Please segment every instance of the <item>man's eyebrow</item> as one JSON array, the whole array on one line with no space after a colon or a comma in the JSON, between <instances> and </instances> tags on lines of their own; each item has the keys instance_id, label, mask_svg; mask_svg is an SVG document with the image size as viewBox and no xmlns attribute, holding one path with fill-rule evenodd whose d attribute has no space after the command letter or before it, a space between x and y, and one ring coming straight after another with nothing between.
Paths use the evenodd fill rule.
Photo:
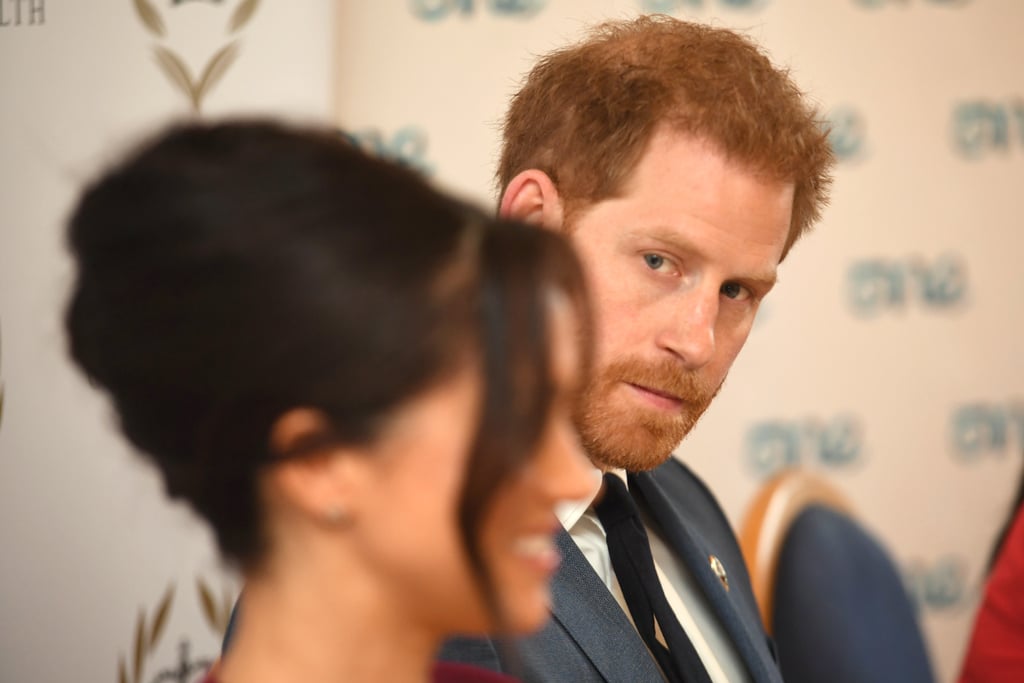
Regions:
<instances>
[{"instance_id":1,"label":"man's eyebrow","mask_svg":"<svg viewBox=\"0 0 1024 683\"><path fill-rule=\"evenodd\" d=\"M648 225L631 229L626 232L627 236L634 239L647 238L662 242L677 250L702 256L703 250L696 243L680 235L678 231L667 226L657 225Z\"/></svg>"},{"instance_id":2,"label":"man's eyebrow","mask_svg":"<svg viewBox=\"0 0 1024 683\"><path fill-rule=\"evenodd\" d=\"M654 225L641 227L627 231L627 236L634 238L644 237L665 243L676 250L701 256L705 255L697 242L688 239L677 231L665 226ZM735 280L770 289L777 283L777 269L773 267L769 270L755 272L748 275L735 277Z\"/></svg>"},{"instance_id":3,"label":"man's eyebrow","mask_svg":"<svg viewBox=\"0 0 1024 683\"><path fill-rule=\"evenodd\" d=\"M777 277L774 271L771 275L765 274L757 274L749 277L737 278L737 280L743 283L748 283L754 285L758 288L762 289L766 292L774 287L777 283Z\"/></svg>"}]
</instances>

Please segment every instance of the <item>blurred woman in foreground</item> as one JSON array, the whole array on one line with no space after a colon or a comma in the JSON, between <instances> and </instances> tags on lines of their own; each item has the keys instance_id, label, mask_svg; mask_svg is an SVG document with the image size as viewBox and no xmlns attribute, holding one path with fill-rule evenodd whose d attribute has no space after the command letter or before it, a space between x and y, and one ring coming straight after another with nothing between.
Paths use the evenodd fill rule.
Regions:
<instances>
[{"instance_id":1,"label":"blurred woman in foreground","mask_svg":"<svg viewBox=\"0 0 1024 683\"><path fill-rule=\"evenodd\" d=\"M66 320L72 356L87 376L109 394L125 436L158 466L171 496L183 498L213 527L222 555L240 565L246 580L245 602L230 650L216 672L217 683L399 681L429 681L435 649L451 633L527 632L547 619L548 580L557 564L555 502L588 494L591 485L570 419L588 363L588 317L579 266L565 242L549 232L502 223L439 195L409 171L366 156L327 131L291 128L265 121L176 126L141 148L86 189L71 220L68 240L78 271ZM435 680L495 680L490 673L441 668Z\"/></svg>"}]
</instances>

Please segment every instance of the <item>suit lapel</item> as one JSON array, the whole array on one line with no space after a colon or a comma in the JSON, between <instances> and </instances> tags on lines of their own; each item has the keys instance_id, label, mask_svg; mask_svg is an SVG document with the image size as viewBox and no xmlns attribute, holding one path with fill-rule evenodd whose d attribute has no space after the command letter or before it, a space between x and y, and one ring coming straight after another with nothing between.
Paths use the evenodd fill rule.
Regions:
<instances>
[{"instance_id":1,"label":"suit lapel","mask_svg":"<svg viewBox=\"0 0 1024 683\"><path fill-rule=\"evenodd\" d=\"M642 473L631 478L639 488L649 513L661 528L666 540L691 574L709 602L715 614L730 637L753 680L757 683L777 682L781 680L775 667L768 664L765 655L769 656L766 636L760 629L760 617L756 614L750 614L746 606L737 602L738 593L727 592L709 565L709 556L726 554L725 550L715 547L689 523L674 499L658 482L654 473ZM751 630L751 623L758 627L757 634ZM764 654L757 648L763 646Z\"/></svg>"},{"instance_id":2,"label":"suit lapel","mask_svg":"<svg viewBox=\"0 0 1024 683\"><path fill-rule=\"evenodd\" d=\"M642 640L611 593L567 532L563 530L558 534L557 543L562 556L562 563L552 583L552 615L606 680L612 682L663 681L660 672Z\"/></svg>"}]
</instances>

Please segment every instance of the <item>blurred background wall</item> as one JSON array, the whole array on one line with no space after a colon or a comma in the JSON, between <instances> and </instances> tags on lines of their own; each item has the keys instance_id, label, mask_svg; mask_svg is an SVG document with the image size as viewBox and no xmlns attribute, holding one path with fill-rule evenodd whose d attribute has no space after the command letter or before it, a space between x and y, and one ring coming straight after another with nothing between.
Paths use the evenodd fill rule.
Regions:
<instances>
[{"instance_id":1,"label":"blurred background wall","mask_svg":"<svg viewBox=\"0 0 1024 683\"><path fill-rule=\"evenodd\" d=\"M0 681L104 681L126 683L194 680L199 666L218 652L226 602L235 596L236 580L221 569L208 532L183 506L166 503L157 475L133 457L118 435L105 400L84 382L67 360L61 317L72 273L63 246L63 226L80 186L116 155L173 118L234 113L268 113L322 121L331 115L333 4L328 0L285 2L278 0L0 0L0 381L4 385L0 423Z\"/></svg>"},{"instance_id":2,"label":"blurred background wall","mask_svg":"<svg viewBox=\"0 0 1024 683\"><path fill-rule=\"evenodd\" d=\"M62 226L77 188L111 157L162 122L180 116L267 113L339 125L368 149L416 167L447 188L489 207L500 122L508 99L535 56L575 39L592 22L657 11L743 30L760 42L828 112L840 161L832 204L819 227L793 250L721 395L677 453L707 480L736 524L756 489L778 469L795 464L821 472L850 497L861 517L894 554L917 603L940 680L953 681L966 642L990 547L1019 478L1024 440L1024 369L1017 361L1024 283L1018 264L1024 237L1018 226L1024 170L1024 90L1016 69L1024 60L1024 5L1017 0L383 0L144 0L0 0L0 383L0 680L115 680L142 683L176 670L182 680L213 653L237 580L219 566L207 531L179 506L164 502L158 480L121 445L105 403L69 368L59 320L71 273L62 246Z\"/></svg>"}]
</instances>

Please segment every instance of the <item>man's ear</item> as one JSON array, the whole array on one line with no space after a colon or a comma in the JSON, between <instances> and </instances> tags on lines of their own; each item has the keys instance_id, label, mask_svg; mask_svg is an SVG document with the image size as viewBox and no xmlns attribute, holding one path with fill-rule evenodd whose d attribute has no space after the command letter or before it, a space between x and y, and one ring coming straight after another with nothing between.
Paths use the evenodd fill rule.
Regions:
<instances>
[{"instance_id":1,"label":"man's ear","mask_svg":"<svg viewBox=\"0 0 1024 683\"><path fill-rule=\"evenodd\" d=\"M562 200L555 185L546 173L537 169L528 169L517 174L509 183L504 191L498 213L502 218L521 221L540 227L551 229L561 229L564 217Z\"/></svg>"}]
</instances>

